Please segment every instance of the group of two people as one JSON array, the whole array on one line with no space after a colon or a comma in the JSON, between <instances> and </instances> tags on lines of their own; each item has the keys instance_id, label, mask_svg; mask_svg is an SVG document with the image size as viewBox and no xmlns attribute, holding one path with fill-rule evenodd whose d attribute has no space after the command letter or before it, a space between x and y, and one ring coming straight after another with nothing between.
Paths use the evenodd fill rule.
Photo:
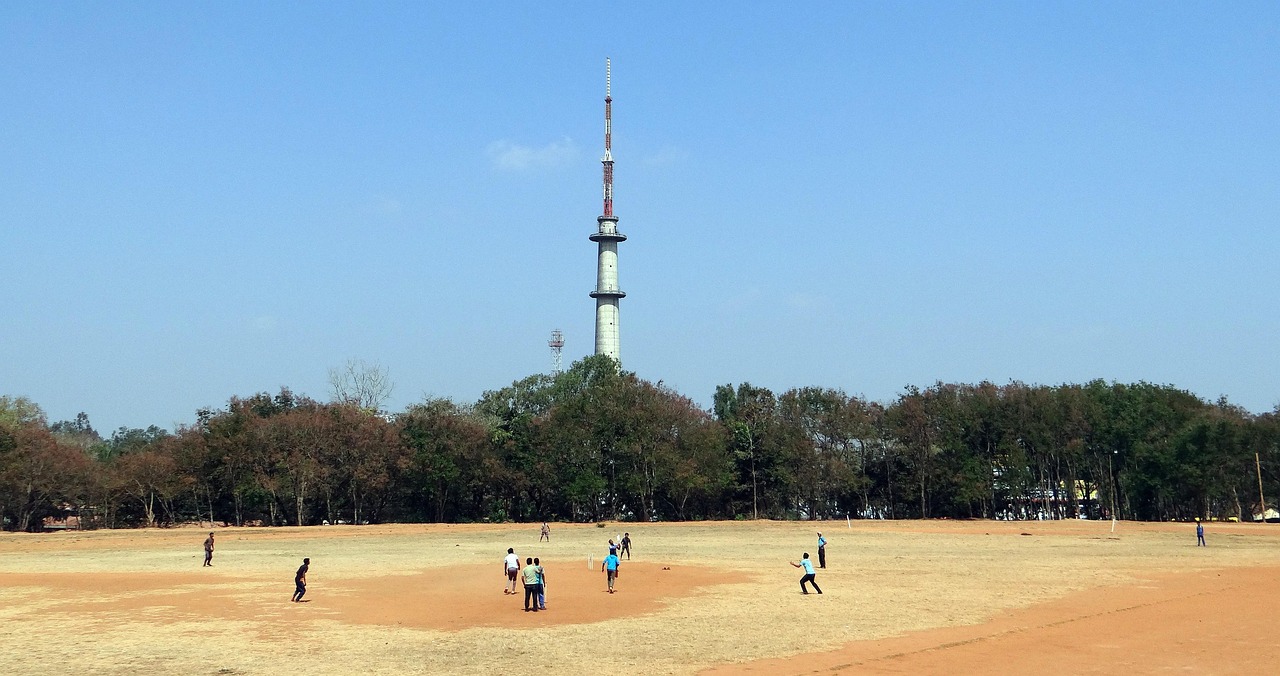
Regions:
<instances>
[{"instance_id":1,"label":"group of two people","mask_svg":"<svg viewBox=\"0 0 1280 676\"><path fill-rule=\"evenodd\" d=\"M525 566L521 569L519 558L514 552L514 548L509 548L504 561L504 569L509 584L504 587L504 594L516 594L516 580L520 579L524 588L524 611L529 612L535 612L546 609L545 600L545 586L546 580L545 571L536 557L527 557Z\"/></svg>"},{"instance_id":2,"label":"group of two people","mask_svg":"<svg viewBox=\"0 0 1280 676\"><path fill-rule=\"evenodd\" d=\"M620 558L624 553L629 561L631 557L631 540L628 532L617 538L617 544L614 539L609 539L609 553L615 555Z\"/></svg>"},{"instance_id":3,"label":"group of two people","mask_svg":"<svg viewBox=\"0 0 1280 676\"><path fill-rule=\"evenodd\" d=\"M310 558L304 558L302 564L295 574L295 590L291 597L291 602L301 602L306 591L306 576L309 569ZM215 536L214 532L210 532L204 543L204 560L203 567L211 567L213 555L215 547Z\"/></svg>"},{"instance_id":4,"label":"group of two people","mask_svg":"<svg viewBox=\"0 0 1280 676\"><path fill-rule=\"evenodd\" d=\"M805 572L800 581L801 592L808 595L807 584L812 584L817 594L823 594L816 581L816 572L808 552L804 552L802 559L798 562L790 562L794 567L803 568ZM820 532L817 532L818 542L819 568L826 568L825 546L827 542Z\"/></svg>"},{"instance_id":5,"label":"group of two people","mask_svg":"<svg viewBox=\"0 0 1280 676\"><path fill-rule=\"evenodd\" d=\"M621 555L625 553L629 561L631 557L631 540L628 533L624 533L615 545L614 539L609 539L609 554L603 559L601 571L606 573L608 593L615 593L615 583L618 576Z\"/></svg>"}]
</instances>

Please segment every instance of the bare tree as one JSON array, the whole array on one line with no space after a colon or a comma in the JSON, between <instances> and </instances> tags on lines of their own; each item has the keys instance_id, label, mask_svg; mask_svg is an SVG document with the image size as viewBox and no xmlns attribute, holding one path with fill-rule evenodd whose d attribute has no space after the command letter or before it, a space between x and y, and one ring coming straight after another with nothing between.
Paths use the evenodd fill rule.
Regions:
<instances>
[{"instance_id":1,"label":"bare tree","mask_svg":"<svg viewBox=\"0 0 1280 676\"><path fill-rule=\"evenodd\" d=\"M395 384L389 379L388 370L375 363L371 364L359 359L349 359L343 367L329 369L330 394L334 402L352 405L371 412L378 412L391 395Z\"/></svg>"}]
</instances>

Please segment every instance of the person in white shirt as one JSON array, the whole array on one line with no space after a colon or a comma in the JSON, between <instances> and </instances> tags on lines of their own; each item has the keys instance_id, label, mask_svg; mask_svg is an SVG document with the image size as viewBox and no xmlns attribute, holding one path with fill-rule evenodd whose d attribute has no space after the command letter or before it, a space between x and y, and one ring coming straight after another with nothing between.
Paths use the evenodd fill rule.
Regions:
<instances>
[{"instance_id":1,"label":"person in white shirt","mask_svg":"<svg viewBox=\"0 0 1280 676\"><path fill-rule=\"evenodd\" d=\"M506 556L504 559L504 572L507 578L507 586L504 586L504 594L516 594L516 583L518 574L520 570L520 563L519 558L514 552L514 548L509 548Z\"/></svg>"}]
</instances>

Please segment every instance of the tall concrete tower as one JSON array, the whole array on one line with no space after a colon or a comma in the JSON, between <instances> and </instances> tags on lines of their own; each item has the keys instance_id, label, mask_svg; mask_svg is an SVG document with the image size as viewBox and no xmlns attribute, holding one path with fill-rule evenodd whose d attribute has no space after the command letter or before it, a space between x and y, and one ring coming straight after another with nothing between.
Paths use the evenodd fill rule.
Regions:
<instances>
[{"instance_id":1,"label":"tall concrete tower","mask_svg":"<svg viewBox=\"0 0 1280 676\"><path fill-rule=\"evenodd\" d=\"M598 245L597 285L589 295L596 300L595 355L607 355L620 362L619 302L626 294L618 288L618 244L628 238L617 230L618 217L613 214L613 159L611 153L611 81L610 62L606 58L606 93L605 100L603 175L603 213L598 218L598 230L588 238Z\"/></svg>"}]
</instances>

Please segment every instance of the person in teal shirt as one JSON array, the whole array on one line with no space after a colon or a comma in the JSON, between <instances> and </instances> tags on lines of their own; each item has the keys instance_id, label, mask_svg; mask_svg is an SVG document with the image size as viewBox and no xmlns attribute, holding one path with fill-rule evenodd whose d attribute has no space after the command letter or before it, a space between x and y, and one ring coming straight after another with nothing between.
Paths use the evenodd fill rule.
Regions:
<instances>
[{"instance_id":1,"label":"person in teal shirt","mask_svg":"<svg viewBox=\"0 0 1280 676\"><path fill-rule=\"evenodd\" d=\"M541 565L538 557L534 557L533 562L537 570L538 580L538 593L537 602L540 610L546 610L545 600L546 586L545 570Z\"/></svg>"},{"instance_id":2,"label":"person in teal shirt","mask_svg":"<svg viewBox=\"0 0 1280 676\"><path fill-rule=\"evenodd\" d=\"M809 553L805 552L801 561L797 563L791 562L792 567L803 568L806 574L801 578L800 584L803 593L808 595L806 584L811 583L818 594L822 594L822 591L816 582L816 575L814 567L809 558Z\"/></svg>"},{"instance_id":3,"label":"person in teal shirt","mask_svg":"<svg viewBox=\"0 0 1280 676\"><path fill-rule=\"evenodd\" d=\"M615 583L618 573L619 561L615 553L611 552L602 562L602 571L607 572L608 593L615 593Z\"/></svg>"}]
</instances>

